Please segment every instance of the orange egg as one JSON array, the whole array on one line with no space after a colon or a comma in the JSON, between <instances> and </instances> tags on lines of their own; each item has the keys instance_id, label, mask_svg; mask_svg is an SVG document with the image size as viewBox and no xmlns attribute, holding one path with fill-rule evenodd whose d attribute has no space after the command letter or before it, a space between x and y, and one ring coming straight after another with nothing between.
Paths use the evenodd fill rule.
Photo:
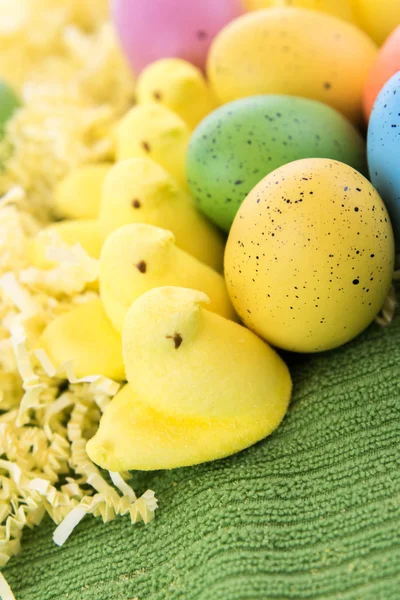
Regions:
<instances>
[{"instance_id":1,"label":"orange egg","mask_svg":"<svg viewBox=\"0 0 400 600\"><path fill-rule=\"evenodd\" d=\"M363 103L366 120L368 121L376 98L381 89L388 80L398 71L400 71L400 24L388 38L380 50L370 73L365 86Z\"/></svg>"}]
</instances>

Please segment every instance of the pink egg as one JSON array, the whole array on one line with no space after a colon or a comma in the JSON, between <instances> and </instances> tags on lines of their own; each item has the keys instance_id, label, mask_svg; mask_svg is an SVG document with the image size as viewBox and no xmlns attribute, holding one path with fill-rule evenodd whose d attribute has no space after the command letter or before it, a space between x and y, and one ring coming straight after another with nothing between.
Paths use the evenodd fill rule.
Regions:
<instances>
[{"instance_id":1,"label":"pink egg","mask_svg":"<svg viewBox=\"0 0 400 600\"><path fill-rule=\"evenodd\" d=\"M209 46L217 33L229 22L244 12L241 0L112 0L112 14L122 47L134 71L138 73L150 63L161 58L170 57L178 57L193 63L200 68L204 69Z\"/></svg>"}]
</instances>

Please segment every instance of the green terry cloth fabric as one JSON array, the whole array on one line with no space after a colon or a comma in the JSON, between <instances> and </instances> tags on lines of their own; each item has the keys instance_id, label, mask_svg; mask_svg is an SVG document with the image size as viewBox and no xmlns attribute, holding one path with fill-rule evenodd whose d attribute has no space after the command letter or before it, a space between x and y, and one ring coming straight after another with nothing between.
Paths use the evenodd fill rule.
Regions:
<instances>
[{"instance_id":1,"label":"green terry cloth fabric","mask_svg":"<svg viewBox=\"0 0 400 600\"><path fill-rule=\"evenodd\" d=\"M192 468L146 474L135 474L134 487L141 493L149 486L155 491L161 506L152 524L131 526L127 516L105 525L90 516L86 517L63 548L55 547L51 538L54 525L49 520L24 536L22 554L11 560L4 573L19 600L262 600L310 599L327 600L399 600L400 591L400 318L387 329L383 330L375 326L352 344L331 353L291 358L295 390L290 410L283 424L274 435L255 446L231 458Z\"/></svg>"}]
</instances>

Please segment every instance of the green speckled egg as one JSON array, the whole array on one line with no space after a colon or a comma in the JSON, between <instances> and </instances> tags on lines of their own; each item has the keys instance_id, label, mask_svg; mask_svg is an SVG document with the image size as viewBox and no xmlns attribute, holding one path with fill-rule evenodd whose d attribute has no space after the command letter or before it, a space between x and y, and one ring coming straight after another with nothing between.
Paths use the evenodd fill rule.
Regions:
<instances>
[{"instance_id":1,"label":"green speckled egg","mask_svg":"<svg viewBox=\"0 0 400 600\"><path fill-rule=\"evenodd\" d=\"M225 254L225 273L228 290L235 309L247 326L273 345L295 352L315 352L331 349L347 342L356 336L370 324L381 309L391 284L394 261L394 241L392 228L384 203L369 181L352 168L339 162L326 159L304 159L286 165L271 173L252 190L241 206L230 231Z\"/></svg>"},{"instance_id":2,"label":"green speckled egg","mask_svg":"<svg viewBox=\"0 0 400 600\"><path fill-rule=\"evenodd\" d=\"M224 230L228 231L239 207L246 196L259 181L273 170L294 160L311 157L332 158L348 164L363 173L367 173L365 144L360 134L347 119L331 107L316 101L291 96L265 95L238 100L220 107L203 120L193 133L187 155L187 177L189 186L199 209Z\"/></svg>"}]
</instances>

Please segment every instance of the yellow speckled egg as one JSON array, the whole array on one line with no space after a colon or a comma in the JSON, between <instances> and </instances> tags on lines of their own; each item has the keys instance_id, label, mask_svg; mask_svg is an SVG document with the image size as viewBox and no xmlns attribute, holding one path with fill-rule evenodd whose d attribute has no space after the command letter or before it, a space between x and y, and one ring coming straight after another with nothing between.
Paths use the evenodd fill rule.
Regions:
<instances>
[{"instance_id":1,"label":"yellow speckled egg","mask_svg":"<svg viewBox=\"0 0 400 600\"><path fill-rule=\"evenodd\" d=\"M394 242L392 229L384 203L369 181L351 167L339 162L327 159L305 159L290 163L270 173L249 194L241 206L232 225L225 252L225 272L227 285L234 307L246 325L275 346L298 352L316 352L331 349L347 342L364 330L373 320L381 308L390 287L394 264Z\"/></svg>"},{"instance_id":2,"label":"yellow speckled egg","mask_svg":"<svg viewBox=\"0 0 400 600\"><path fill-rule=\"evenodd\" d=\"M257 10L276 7L296 7L309 9L327 13L352 22L353 20L353 10L351 0L244 0L244 4L248 10Z\"/></svg>"},{"instance_id":3,"label":"yellow speckled egg","mask_svg":"<svg viewBox=\"0 0 400 600\"><path fill-rule=\"evenodd\" d=\"M366 34L353 25L330 15L299 8L275 8L264 11L249 13L233 21L218 34L211 48L208 60L208 75L217 98L221 104L240 98L261 94L284 94L308 97L331 105L356 123L361 121L362 97L364 85L377 53L377 46Z\"/></svg>"}]
</instances>

